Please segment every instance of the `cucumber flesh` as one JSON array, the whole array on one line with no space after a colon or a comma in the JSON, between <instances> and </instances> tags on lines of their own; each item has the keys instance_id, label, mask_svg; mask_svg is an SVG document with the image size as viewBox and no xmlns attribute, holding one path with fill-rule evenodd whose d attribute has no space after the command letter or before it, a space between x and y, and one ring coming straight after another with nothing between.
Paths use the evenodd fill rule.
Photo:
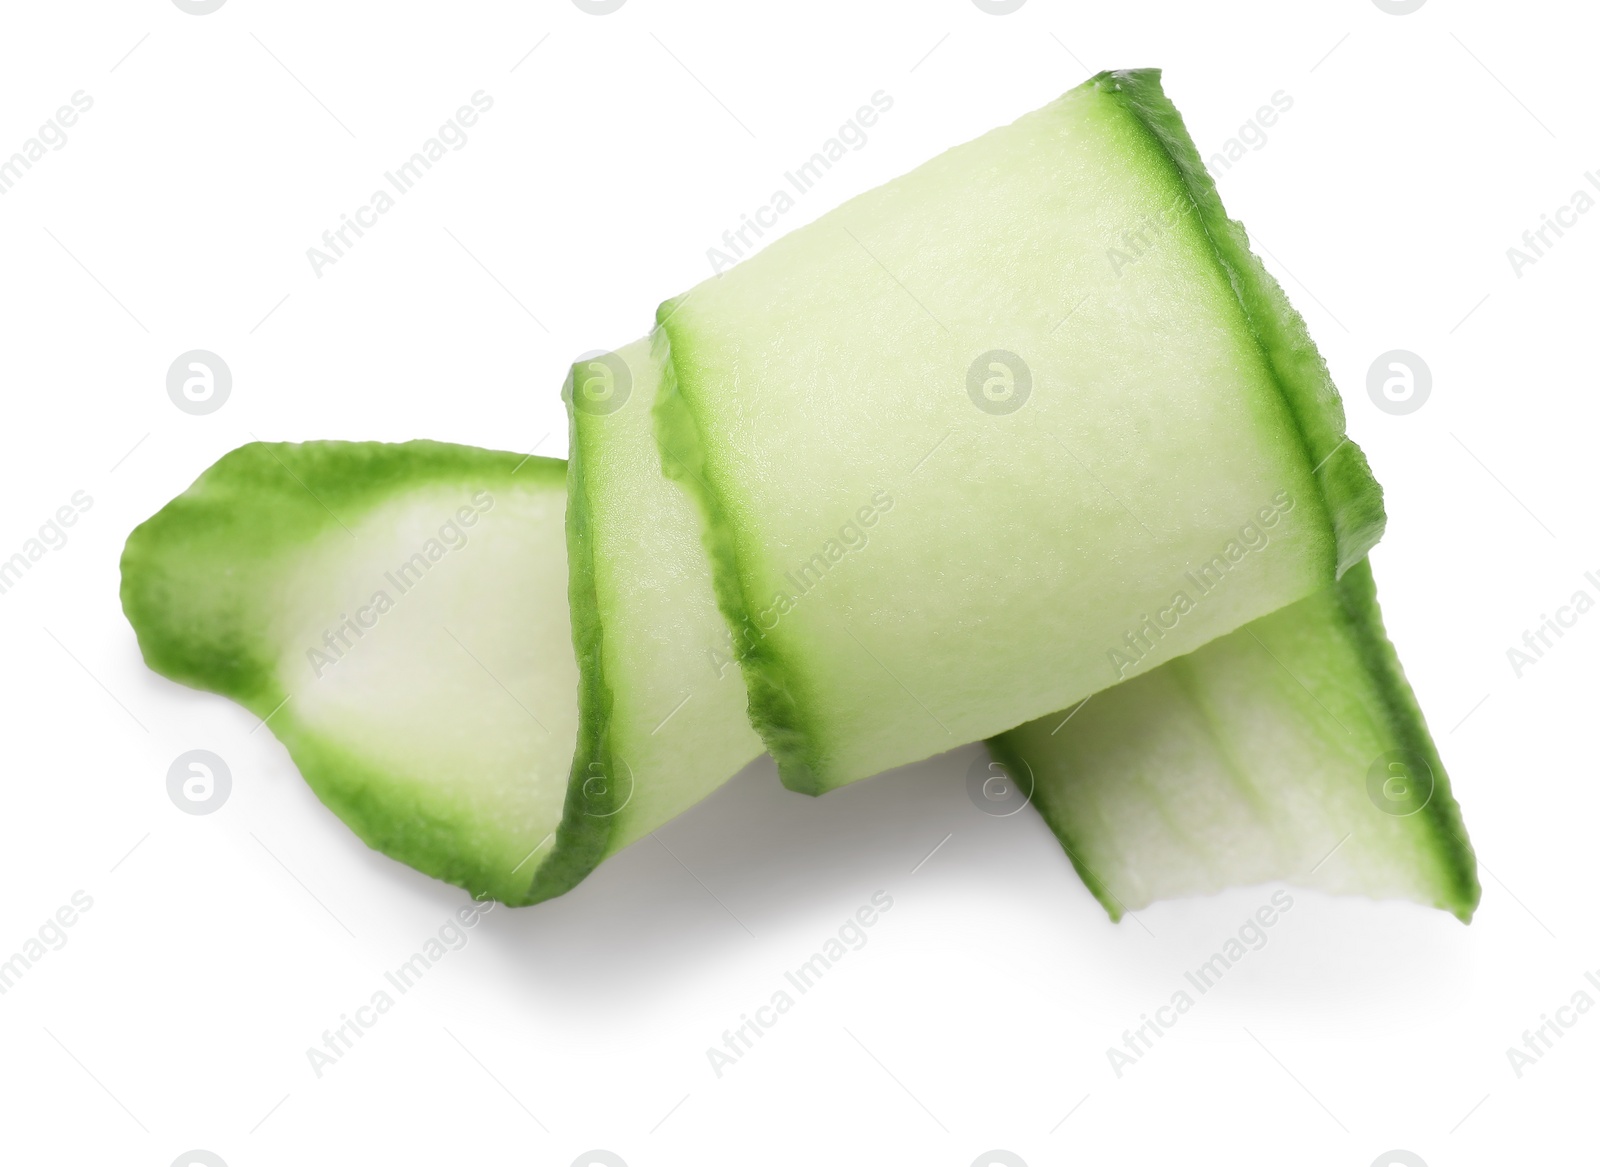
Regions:
<instances>
[{"instance_id":1,"label":"cucumber flesh","mask_svg":"<svg viewBox=\"0 0 1600 1167\"><path fill-rule=\"evenodd\" d=\"M129 538L122 599L150 667L175 680L235 698L267 721L319 796L372 846L427 873L514 905L564 892L601 860L712 792L760 750L742 710L742 681L728 659L690 504L648 464L653 359L638 344L621 350L637 410L573 411L574 501L565 511L579 667L570 662L562 463L432 443L251 445L231 453ZM1090 700L993 740L991 750L1034 789L1031 796L1090 888L1115 916L1153 900L1269 880L1434 903L1467 918L1478 898L1473 862L1443 770L1385 635L1364 562L1337 586ZM1397 748L1422 761L1436 779L1429 802L1414 816L1377 815L1361 782L1372 759ZM630 783L595 783L593 761L631 756ZM579 717L580 684L603 697ZM380 591L392 605L364 628Z\"/></svg>"},{"instance_id":2,"label":"cucumber flesh","mask_svg":"<svg viewBox=\"0 0 1600 1167\"><path fill-rule=\"evenodd\" d=\"M657 420L666 468L696 499L705 521L719 604L741 649L753 720L790 787L817 793L1019 725L1159 665L1322 588L1365 553L1382 528L1381 496L1358 449L1344 438L1342 408L1302 322L1228 222L1155 73L1102 75L1050 105L848 203L659 309L657 341L668 360Z\"/></svg>"},{"instance_id":3,"label":"cucumber flesh","mask_svg":"<svg viewBox=\"0 0 1600 1167\"><path fill-rule=\"evenodd\" d=\"M997 761L1040 810L1087 885L1115 919L1154 900L1275 881L1337 893L1412 900L1469 919L1480 898L1475 861L1442 763L1382 624L1369 565L1362 560L1333 588L1272 614L1159 669L1093 696L1084 706L1012 730L989 743Z\"/></svg>"},{"instance_id":4,"label":"cucumber flesh","mask_svg":"<svg viewBox=\"0 0 1600 1167\"><path fill-rule=\"evenodd\" d=\"M582 714L567 833L586 836L601 858L615 852L699 801L764 751L746 716L746 692L714 594L711 573L692 501L663 474L654 438L651 412L661 381L661 363L646 339L576 364L565 390L570 422L568 543Z\"/></svg>"},{"instance_id":5,"label":"cucumber flesh","mask_svg":"<svg viewBox=\"0 0 1600 1167\"><path fill-rule=\"evenodd\" d=\"M1034 788L1033 797L1085 879L1114 915L1158 898L1271 879L1436 904L1468 919L1479 895L1474 864L1439 758L1382 628L1364 555L1383 529L1382 501L1305 327L1230 221L1155 73L1104 74L1052 104L845 206L660 309L653 335L599 362L629 385L620 401L591 360L569 382L572 464L430 443L255 445L233 452L128 539L123 603L152 669L241 701L274 729L320 797L375 848L481 896L525 904L568 890L601 860L701 799L768 744L788 785L816 793L981 737ZM1432 779L1425 805L1405 801L1418 773Z\"/></svg>"},{"instance_id":6,"label":"cucumber flesh","mask_svg":"<svg viewBox=\"0 0 1600 1167\"><path fill-rule=\"evenodd\" d=\"M558 461L421 441L395 445L368 443L251 444L231 452L129 537L122 560L122 602L149 667L173 680L230 697L266 721L320 799L373 848L430 875L509 904L531 903L536 873L573 864L556 846L577 732L576 673L569 625L564 537L565 465Z\"/></svg>"},{"instance_id":7,"label":"cucumber flesh","mask_svg":"<svg viewBox=\"0 0 1600 1167\"><path fill-rule=\"evenodd\" d=\"M695 804L762 752L745 714L745 692L716 602L692 504L660 471L650 420L658 367L642 341L619 352L635 404L612 412L573 410L573 464L431 442L254 444L233 451L129 537L123 560L123 604L150 668L177 681L231 697L265 720L320 798L369 845L428 874L511 905L533 903L567 891L605 858Z\"/></svg>"}]
</instances>

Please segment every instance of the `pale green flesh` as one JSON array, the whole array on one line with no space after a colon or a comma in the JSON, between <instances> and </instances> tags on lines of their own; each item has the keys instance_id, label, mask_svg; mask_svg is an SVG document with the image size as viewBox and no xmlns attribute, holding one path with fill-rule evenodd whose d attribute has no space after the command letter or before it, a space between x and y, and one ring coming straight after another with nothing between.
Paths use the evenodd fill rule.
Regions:
<instances>
[{"instance_id":1,"label":"pale green flesh","mask_svg":"<svg viewBox=\"0 0 1600 1167\"><path fill-rule=\"evenodd\" d=\"M399 447L321 443L237 450L129 540L123 597L152 667L186 682L230 694L266 719L319 795L374 847L479 894L521 904L553 849L577 727L559 463L425 443ZM1036 785L1034 799L1088 883L1115 915L1153 900L1271 879L1434 904L1467 916L1477 899L1470 852L1428 736L1381 631L1363 564L1339 586L1355 599L1342 605L1317 595L1088 702L1002 736L993 748ZM690 503L648 465L653 362L642 345L624 348L639 410L577 415L576 442L599 557L594 574L605 644L601 676L610 693L612 755L634 759L621 807L604 821L608 855L706 797L760 750L743 714L743 683L729 662ZM1404 819L1376 814L1361 784L1373 756L1398 742L1426 751L1441 781L1425 811ZM449 458L375 493L361 488L375 457L405 464L415 445ZM582 798L567 813L590 827Z\"/></svg>"},{"instance_id":2,"label":"pale green flesh","mask_svg":"<svg viewBox=\"0 0 1600 1167\"><path fill-rule=\"evenodd\" d=\"M725 623L717 609L710 568L692 501L662 473L652 428L652 413L661 370L644 339L616 351L628 369L631 386L622 407L606 413L579 407L568 392L573 444L569 472L575 505L586 505L599 646L597 658L579 664L593 670L609 696L608 747L610 769L619 785L619 807L605 853L618 850L695 804L764 750L746 715L746 692ZM582 394L585 381L580 368L576 392Z\"/></svg>"},{"instance_id":3,"label":"pale green flesh","mask_svg":"<svg viewBox=\"0 0 1600 1167\"><path fill-rule=\"evenodd\" d=\"M233 453L131 537L124 559L124 603L150 666L186 683L231 695L265 720L320 797L374 848L482 896L523 903L562 817L577 724L563 521L566 499L560 462L429 443L400 446L315 442L306 446L250 446ZM391 476L386 484L365 488L375 463Z\"/></svg>"},{"instance_id":4,"label":"pale green flesh","mask_svg":"<svg viewBox=\"0 0 1600 1167\"><path fill-rule=\"evenodd\" d=\"M979 738L1038 777L1035 800L1093 891L1113 910L1263 879L1422 901L1468 916L1478 894L1470 853L1432 745L1375 615L1329 585L1381 529L1381 502L1336 408L1284 389L1283 354L1327 377L1287 304L1273 324L1304 341L1269 348L1234 266L1219 261L1214 218L1144 124L1093 84L849 204L664 307L651 341L626 346L632 397L614 412L573 411L572 464L432 444L283 446L236 451L129 540L123 599L152 669L235 698L269 722L320 797L375 848L481 895L521 904L567 890L602 859L701 800L768 744L788 785L817 793ZM1365 792L1370 763L1399 740L1431 757L1440 785L1429 808L1407 819L1378 814ZM1032 398L1008 416L984 411L968 397L968 366L991 348L1021 354L1033 373ZM390 575L481 490L495 497L466 540L405 589ZM393 607L319 663L307 654L383 590Z\"/></svg>"},{"instance_id":5,"label":"pale green flesh","mask_svg":"<svg viewBox=\"0 0 1600 1167\"><path fill-rule=\"evenodd\" d=\"M1412 900L1469 918L1479 896L1473 856L1444 772L1380 623L1365 562L1351 569L1338 588L1307 598L1150 673L1091 697L1081 708L1052 715L1003 735L991 744L995 754L1042 812L1087 883L1115 918L1156 900L1275 881L1337 893ZM1421 758L1435 781L1429 799L1382 803L1407 815L1384 813L1368 791L1369 773L1380 756L1396 749Z\"/></svg>"},{"instance_id":6,"label":"pale green flesh","mask_svg":"<svg viewBox=\"0 0 1600 1167\"><path fill-rule=\"evenodd\" d=\"M677 475L709 515L723 612L754 647L744 656L753 718L791 786L818 792L1005 730L1152 668L1334 581L1335 538L1308 453L1240 304L1169 162L1120 106L1085 88L856 199L661 308L677 391L666 399L660 440L693 470ZM975 357L994 348L1019 354L1033 373L1032 398L1009 416L984 413L967 396L967 371ZM1193 608L1133 656L1123 637L1182 595ZM1169 225L1128 265L1107 258L1129 229L1166 218ZM1209 563L1220 585L1200 588L1195 574ZM858 516L886 498L867 532Z\"/></svg>"},{"instance_id":7,"label":"pale green flesh","mask_svg":"<svg viewBox=\"0 0 1600 1167\"><path fill-rule=\"evenodd\" d=\"M576 731L575 685L566 599L566 561L558 538L566 500L559 490L496 493L459 550L449 552L418 578L414 556L468 498L456 490L434 489L389 502L343 531L328 532L287 570L269 627L282 650L276 676L289 702L270 724L288 715L299 732L360 758L389 776L391 797L459 828L458 848L513 885L530 883L540 856L532 854L560 823ZM394 606L363 633L335 663L323 665L320 678L307 653L341 617L371 605L375 593L390 597ZM414 565L405 577L396 570L409 561Z\"/></svg>"}]
</instances>

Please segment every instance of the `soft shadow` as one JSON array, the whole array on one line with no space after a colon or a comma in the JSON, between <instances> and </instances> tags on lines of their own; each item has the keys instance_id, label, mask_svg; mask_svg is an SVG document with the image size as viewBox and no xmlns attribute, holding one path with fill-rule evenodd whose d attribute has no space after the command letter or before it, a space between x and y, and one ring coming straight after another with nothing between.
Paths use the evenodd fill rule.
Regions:
<instances>
[{"instance_id":1,"label":"soft shadow","mask_svg":"<svg viewBox=\"0 0 1600 1167\"><path fill-rule=\"evenodd\" d=\"M969 746L814 798L783 789L770 758L760 758L702 803L610 859L569 894L547 903L494 916L482 925L505 961L516 965L535 993L566 1000L669 997L672 985L716 966L727 952L765 945L798 921L814 918L825 928L840 922L879 888L900 889L913 877L933 895L945 880L957 880L971 893L990 880L1005 883L1007 840L1044 830L1032 813L999 820L980 812L967 797L964 776L979 746ZM914 877L909 873L946 835L959 830L968 846L959 860L941 853Z\"/></svg>"}]
</instances>

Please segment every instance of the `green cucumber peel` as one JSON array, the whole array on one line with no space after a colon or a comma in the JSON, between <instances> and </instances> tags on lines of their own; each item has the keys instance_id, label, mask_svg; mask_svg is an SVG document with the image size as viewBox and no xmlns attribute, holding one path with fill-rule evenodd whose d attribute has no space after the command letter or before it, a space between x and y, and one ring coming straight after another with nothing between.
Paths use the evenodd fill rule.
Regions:
<instances>
[{"instance_id":1,"label":"green cucumber peel","mask_svg":"<svg viewBox=\"0 0 1600 1167\"><path fill-rule=\"evenodd\" d=\"M546 840L531 826L499 865L484 862L477 822L439 811L458 809L445 791L421 791L351 745L301 723L282 678L275 611L298 590L323 598L320 611L338 608L338 551L370 517L420 499L431 523L440 486L457 499L483 487L509 498L518 488L559 500L561 463L433 443L254 445L232 452L132 536L124 557L124 604L151 667L186 684L228 695L267 720L321 799L372 847L479 895L519 905L568 890L606 856L712 792L759 749L732 692L695 688L711 719L687 728L690 742L723 742L709 769L678 741L634 775L635 783L668 787L666 802L617 782L595 782L594 760L609 761L611 691L619 670L604 668L600 631L607 615L621 628L652 614L630 611L629 587L598 601L594 499L576 493L598 485L603 515L651 491L647 479L607 480L606 458L629 460L649 435L652 387L640 345L621 350L636 374L636 414L622 427L574 410L574 448L586 472L565 467L574 495L565 518L578 672L570 674L547 654L563 638L567 620L559 605L534 605L482 638L544 644L537 668L571 676L576 705L591 699L589 731L571 714L574 748L554 846L519 876L521 847L538 854ZM1087 885L1115 917L1150 900L1271 878L1372 895L1403 895L1469 917L1478 895L1474 863L1442 765L1381 623L1369 569L1362 562L1331 591L1308 599L1070 710L992 740L994 755L1036 779L1033 799ZM1116 877L1159 868L1161 856L1115 860L1143 816L1162 821L1176 853L1218 824L1159 798L1108 816L1103 791L1127 787L1159 759L1182 716L1208 704L1207 741L1221 749L1226 726L1249 722L1253 732L1233 740L1280 743L1281 754L1256 758L1260 786L1246 807L1268 830L1317 784L1297 779L1297 746L1327 734L1329 755L1350 756L1351 746L1333 749L1353 727L1363 735L1355 750L1398 749L1425 760L1437 782L1418 814L1381 821L1409 828L1367 845L1367 866L1412 874L1409 884L1307 879L1309 857L1332 837L1332 818L1297 852L1273 848L1270 837L1235 858L1239 871L1132 888ZM675 673L701 653L701 636L716 617L708 576L646 544L644 557L621 555L620 579L633 584L653 562L690 584L669 601L695 613L663 671L650 672L649 658L620 657L623 690L635 663L646 686L669 679L661 700L676 698ZM696 517L659 487L635 525L669 530L682 560L697 534ZM515 540L560 559L559 506L510 515ZM387 666L423 692L424 704L446 699L451 680L402 657ZM459 559L471 598L509 594L489 561ZM1228 708L1226 678L1242 645L1251 682ZM1317 689L1297 704L1276 699L1287 668ZM1167 782L1203 790L1206 767L1170 767ZM1135 750L1132 762L1096 745L1108 734ZM525 721L524 711L501 705L510 733ZM421 784L449 785L444 767L421 773ZM634 805L646 816L617 831ZM1347 857L1363 854L1359 837L1345 846ZM540 712L555 722L561 713L554 701ZM680 752L690 764L674 770L669 761Z\"/></svg>"},{"instance_id":2,"label":"green cucumber peel","mask_svg":"<svg viewBox=\"0 0 1600 1167\"><path fill-rule=\"evenodd\" d=\"M747 721L745 690L730 655L720 666L716 656L726 639L692 504L663 473L653 431L653 409L667 369L648 339L581 360L564 386L570 433L568 540L574 634L580 677L580 745L573 769L567 824L603 857L643 836L708 794L763 751Z\"/></svg>"},{"instance_id":3,"label":"green cucumber peel","mask_svg":"<svg viewBox=\"0 0 1600 1167\"><path fill-rule=\"evenodd\" d=\"M1382 532L1381 494L1359 450L1344 437L1342 408L1303 324L1225 215L1155 71L1102 75L1047 106L847 203L658 309L656 345L667 366L656 426L664 464L700 507L719 605L742 651L752 719L790 788L816 794L1059 709L1331 584ZM1269 550L1231 569L1235 582L1122 669L1113 653L1120 635L1166 605L1198 566L1232 556L1236 535L1277 499L1290 514ZM873 537L879 548L844 558L837 540L868 501L892 495L895 514ZM1131 269L1106 262L1120 229L1153 222L1165 225Z\"/></svg>"},{"instance_id":4,"label":"green cucumber peel","mask_svg":"<svg viewBox=\"0 0 1600 1167\"><path fill-rule=\"evenodd\" d=\"M1386 521L1381 490L1361 449L1345 436L1345 416L1341 397L1300 313L1251 249L1245 225L1228 217L1215 184L1178 111L1161 86L1159 69L1102 72L1086 83L1118 98L1169 158L1214 249L1218 264L1226 271L1304 441L1306 458L1313 464L1338 541L1338 574L1360 561L1381 538Z\"/></svg>"},{"instance_id":5,"label":"green cucumber peel","mask_svg":"<svg viewBox=\"0 0 1600 1167\"><path fill-rule=\"evenodd\" d=\"M1383 626L1370 567L1363 559L1330 589L1259 620L1189 655L1093 697L1078 708L1017 728L989 742L990 753L1040 810L1079 875L1114 920L1155 900L1274 881L1336 893L1413 900L1470 920L1481 896L1476 863L1444 766Z\"/></svg>"},{"instance_id":6,"label":"green cucumber peel","mask_svg":"<svg viewBox=\"0 0 1600 1167\"><path fill-rule=\"evenodd\" d=\"M372 848L481 897L522 905L566 889L599 860L571 830L550 847L568 781L576 716L565 686L575 679L567 633L566 568L560 525L565 503L564 462L426 441L400 444L325 442L246 445L231 452L129 536L122 558L122 603L149 668L177 682L230 697L256 715L284 745L316 795ZM531 598L499 572L522 572L541 597Z\"/></svg>"},{"instance_id":7,"label":"green cucumber peel","mask_svg":"<svg viewBox=\"0 0 1600 1167\"><path fill-rule=\"evenodd\" d=\"M1102 73L1054 103L854 200L660 308L647 340L579 362L565 388L572 454L568 463L431 443L251 445L227 456L128 539L122 602L152 669L236 699L272 727L321 799L373 847L480 896L525 905L569 890L604 859L706 796L767 745L789 787L815 794L982 737L1001 760L1039 772L1035 800L1087 884L1114 915L1153 899L1297 874L1320 832L1359 811L1344 783L1350 759L1374 749L1405 754L1434 778L1429 803L1367 829L1303 881L1332 890L1412 898L1469 917L1479 895L1474 863L1442 765L1380 621L1365 554L1383 532L1383 502L1307 329L1227 213L1155 70ZM309 684L296 654L365 579L467 487L508 501L437 570L453 584L420 592L337 654L333 684ZM1132 269L1099 267L1106 242L1155 214L1164 228ZM1220 580L1167 624L1160 606L1196 569ZM412 714L419 696L458 717L484 717L469 735ZM490 716L464 698L483 673L509 698ZM494 669L444 625L470 612ZM1169 797L1105 801L1131 775ZM1305 781L1264 781L1258 768L1306 766ZM1216 841L1244 837L1252 842L1230 861ZM1164 829L1171 854L1136 844ZM1183 801L1222 782L1210 807ZM1307 698L1283 685L1284 660ZM722 645L739 668L715 665Z\"/></svg>"}]
</instances>

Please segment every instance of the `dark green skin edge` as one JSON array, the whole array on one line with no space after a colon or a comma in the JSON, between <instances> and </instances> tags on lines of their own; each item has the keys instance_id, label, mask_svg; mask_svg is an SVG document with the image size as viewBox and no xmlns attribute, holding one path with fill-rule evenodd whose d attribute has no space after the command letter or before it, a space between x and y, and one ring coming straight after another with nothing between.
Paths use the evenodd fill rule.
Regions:
<instances>
[{"instance_id":1,"label":"dark green skin edge","mask_svg":"<svg viewBox=\"0 0 1600 1167\"><path fill-rule=\"evenodd\" d=\"M1383 624L1370 564L1365 559L1345 573L1335 591L1346 620L1346 630L1366 665L1374 686L1379 690L1393 746L1422 756L1436 778L1432 797L1420 812L1432 830L1436 851L1446 872L1448 890L1441 905L1468 924L1482 897L1475 855L1467 836L1460 809L1452 793L1448 777L1418 703Z\"/></svg>"},{"instance_id":2,"label":"dark green skin edge","mask_svg":"<svg viewBox=\"0 0 1600 1167\"><path fill-rule=\"evenodd\" d=\"M1126 910L1123 904L1080 857L1078 853L1082 844L1066 822L1048 811L1043 801L1034 799L1034 805L1039 811L1078 875L1095 900L1101 904L1113 922L1120 922ZM1032 773L1029 763L1012 745L1009 734L1001 734L987 740L985 746L991 758L1002 765L1009 774ZM1168 662L1167 667L1178 662Z\"/></svg>"},{"instance_id":3,"label":"dark green skin edge","mask_svg":"<svg viewBox=\"0 0 1600 1167\"><path fill-rule=\"evenodd\" d=\"M1084 846L1066 822L1046 811L1041 801L1033 803L1053 835L1086 888L1115 924L1121 921L1126 908L1085 862L1078 857L1078 850ZM1005 767L1006 773L1032 773L1029 763L1011 744L1011 733L1001 733L983 743L991 758Z\"/></svg>"},{"instance_id":4,"label":"dark green skin edge","mask_svg":"<svg viewBox=\"0 0 1600 1167\"><path fill-rule=\"evenodd\" d=\"M1379 540L1385 523L1381 489L1373 478L1362 450L1344 436L1344 414L1340 398L1300 316L1252 252L1242 226L1228 219L1215 187L1177 111L1161 89L1159 69L1102 73L1085 83L1120 104L1166 159L1191 199L1219 264L1229 277L1248 324L1270 368L1308 462L1315 470L1335 538L1335 577L1343 573ZM655 407L656 431L667 473L685 486L706 518L702 536L712 562L718 604L742 648L740 662L748 688L750 720L774 756L784 786L801 793L821 794L820 765L785 668L760 634L742 591L731 530L715 489L708 484L703 445L693 414L678 388L671 352L693 342L669 326L681 299L673 299L658 308L655 341L664 358L664 382Z\"/></svg>"},{"instance_id":5,"label":"dark green skin edge","mask_svg":"<svg viewBox=\"0 0 1600 1167\"><path fill-rule=\"evenodd\" d=\"M680 302L681 298L665 301L657 311L657 326L652 335L652 347L663 373L653 411L653 424L665 474L682 485L702 513L701 539L711 563L715 598L733 636L748 695L747 713L752 725L776 761L783 786L794 791L815 795L823 793L808 746L814 736L803 731L804 720L786 682L787 672L752 618L742 590L732 532L716 492L708 485L703 443L694 416L681 392L671 352L674 342L666 326Z\"/></svg>"},{"instance_id":6,"label":"dark green skin edge","mask_svg":"<svg viewBox=\"0 0 1600 1167\"><path fill-rule=\"evenodd\" d=\"M579 728L561 823L558 829L555 851L539 868L530 891L531 903L561 895L585 878L607 854L615 819L617 785L615 781L590 782L594 774L613 775L610 733L612 695L603 673L603 629L596 590L591 512L582 471L583 448L572 398L573 378L570 372L562 391L569 418L566 530L569 572L569 598L575 654L579 669Z\"/></svg>"},{"instance_id":7,"label":"dark green skin edge","mask_svg":"<svg viewBox=\"0 0 1600 1167\"><path fill-rule=\"evenodd\" d=\"M148 668L181 684L226 696L266 719L286 697L276 682L271 647L251 641L248 621L230 616L228 590L203 586L210 573L226 569L245 575L268 571L283 553L359 516L399 492L430 482L560 482L567 470L563 461L429 441L398 444L325 441L305 443L252 443L225 454L183 493L130 533L121 560L121 602ZM563 891L594 866L586 838L565 828L525 889L510 887L449 847L454 828L413 805L396 803L383 775L355 757L302 733L291 720L279 717L270 724L318 798L372 848L482 898L495 898L516 907ZM183 613L184 632L170 630L168 617Z\"/></svg>"},{"instance_id":8,"label":"dark green skin edge","mask_svg":"<svg viewBox=\"0 0 1600 1167\"><path fill-rule=\"evenodd\" d=\"M1370 565L1365 558L1346 572L1333 589L1340 613L1337 629L1356 650L1378 695L1392 749L1402 749L1424 758L1435 779L1433 795L1419 813L1430 828L1434 851L1445 873L1437 905L1469 924L1481 897L1476 859L1436 747L1383 624ZM1082 845L1066 822L1036 802L1080 878L1114 921L1120 921L1127 908L1078 856ZM992 757L1016 774L1028 772L1026 763L1009 741L1009 735L999 735L986 743ZM1183 667L1183 657L1162 667Z\"/></svg>"},{"instance_id":9,"label":"dark green skin edge","mask_svg":"<svg viewBox=\"0 0 1600 1167\"><path fill-rule=\"evenodd\" d=\"M1220 266L1225 270L1296 426L1322 492L1336 538L1338 575L1360 561L1381 538L1385 525L1382 493L1360 448L1346 437L1342 400L1300 314L1292 306L1279 285L1251 251L1244 225L1228 217L1215 185L1177 109L1162 90L1160 69L1101 72L1085 84L1112 97L1132 116L1166 156L1190 198Z\"/></svg>"}]
</instances>

